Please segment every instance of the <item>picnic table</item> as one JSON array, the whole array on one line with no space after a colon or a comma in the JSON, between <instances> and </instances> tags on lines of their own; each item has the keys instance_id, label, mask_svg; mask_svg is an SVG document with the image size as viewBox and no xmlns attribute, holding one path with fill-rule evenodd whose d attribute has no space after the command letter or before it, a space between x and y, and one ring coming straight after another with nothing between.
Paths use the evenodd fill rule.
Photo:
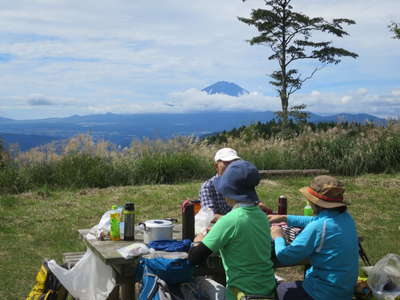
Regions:
<instances>
[{"instance_id":1,"label":"picnic table","mask_svg":"<svg viewBox=\"0 0 400 300\"><path fill-rule=\"evenodd\" d=\"M123 258L118 252L117 249L130 245L133 241L117 241L105 240L105 241L89 239L86 238L89 229L82 229L78 230L80 237L89 249L103 261L106 265L110 265L115 271L117 284L120 288L120 291L116 287L109 297L110 300L118 299L125 300L131 300L135 299L135 274L139 259L138 257L127 259ZM220 257L216 254L212 254L204 265L196 267L195 271L195 275L211 275L213 279L222 284L225 284L225 275L222 263ZM181 240L182 236L182 224L175 224L173 228L173 239ZM137 225L135 228L135 242L143 242L143 232ZM285 267L276 260L274 253L273 252L272 259L274 264L274 268ZM296 265L306 265L307 261L304 261ZM118 294L120 294L120 298L118 298Z\"/></svg>"},{"instance_id":2,"label":"picnic table","mask_svg":"<svg viewBox=\"0 0 400 300\"><path fill-rule=\"evenodd\" d=\"M135 299L135 289L134 285L136 268L139 261L138 257L127 259L124 258L118 253L117 249L127 246L133 243L133 241L117 241L105 240L105 241L90 239L86 237L90 229L81 229L78 230L80 237L89 249L103 261L106 265L110 265L115 270L117 283L120 287L120 299L125 300L130 300ZM225 275L220 258L216 255L212 255L208 260L206 264L198 267L195 271L195 275L211 275L218 281L224 283ZM175 224L173 228L173 239L181 240L182 236L182 224ZM135 228L135 242L143 242L143 232L137 225ZM109 299L118 299L118 291L113 291L112 295L110 295Z\"/></svg>"},{"instance_id":3,"label":"picnic table","mask_svg":"<svg viewBox=\"0 0 400 300\"><path fill-rule=\"evenodd\" d=\"M87 234L90 229L80 229L78 231L81 238L89 249L103 261L106 265L110 265L114 270L116 274L116 281L120 288L120 294L121 300L131 300L135 299L135 285L134 287L136 267L139 261L138 257L126 259L117 252L118 249L129 245L133 243L133 241L126 241L122 240L120 241L87 239ZM143 232L137 225L135 228L135 242L143 242ZM174 226L173 233L173 239L181 239L179 226ZM118 299L118 291L113 291L109 298L111 300Z\"/></svg>"}]
</instances>

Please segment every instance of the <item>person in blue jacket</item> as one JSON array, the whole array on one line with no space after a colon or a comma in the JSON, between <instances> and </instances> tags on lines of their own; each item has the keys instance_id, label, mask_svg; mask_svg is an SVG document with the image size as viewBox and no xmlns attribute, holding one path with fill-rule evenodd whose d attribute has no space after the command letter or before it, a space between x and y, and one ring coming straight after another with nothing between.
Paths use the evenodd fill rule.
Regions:
<instances>
[{"instance_id":1,"label":"person in blue jacket","mask_svg":"<svg viewBox=\"0 0 400 300\"><path fill-rule=\"evenodd\" d=\"M290 282L282 282L277 289L279 300L339 300L351 300L358 275L358 240L355 223L347 210L347 204L344 200L344 185L334 177L323 175L313 179L310 186L301 188L300 192L306 197L313 209L315 216L272 215L268 217L271 224L286 221L289 226L303 227L302 231L291 244L286 245L281 228L277 226L271 226L271 235L275 243L275 250L278 261L282 264L286 265L295 264L307 258L312 266L306 271L304 281Z\"/></svg>"}]
</instances>

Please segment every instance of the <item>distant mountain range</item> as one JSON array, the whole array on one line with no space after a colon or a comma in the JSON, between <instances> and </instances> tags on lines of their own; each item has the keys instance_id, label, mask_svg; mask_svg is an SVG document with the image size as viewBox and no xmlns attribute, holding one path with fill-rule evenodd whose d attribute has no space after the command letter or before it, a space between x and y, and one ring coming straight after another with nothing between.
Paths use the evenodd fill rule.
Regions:
<instances>
[{"instance_id":1,"label":"distant mountain range","mask_svg":"<svg viewBox=\"0 0 400 300\"><path fill-rule=\"evenodd\" d=\"M0 139L4 141L6 145L18 144L22 151L58 140L67 139L73 136L84 133L89 134L97 140L103 139L123 147L129 145L134 140L140 140L144 138L157 139L155 138L167 139L176 136L203 136L238 127L260 121L265 122L274 119L274 113L270 111L259 112L247 111L238 111L234 112L208 112L164 114L115 114L111 113L81 116L76 115L65 118L54 118L35 120L14 120L0 117ZM310 122L354 122L363 123L367 121L385 125L386 120L367 114L340 114L329 116L322 116L310 113ZM221 81L202 89L209 94L223 94L236 97L250 93L236 84L225 81Z\"/></svg>"},{"instance_id":2,"label":"distant mountain range","mask_svg":"<svg viewBox=\"0 0 400 300\"><path fill-rule=\"evenodd\" d=\"M110 113L97 115L73 116L66 118L56 118L36 120L10 120L0 119L0 138L8 144L18 143L22 151L56 140L65 139L81 133L91 134L95 139L104 139L122 146L127 146L134 140L140 140L146 137L153 139L160 138L165 139L177 136L186 136L190 135L201 136L235 128L253 123L258 121L265 122L274 118L274 113L270 111L260 112L239 111L235 112L204 112L180 114L137 114L123 115ZM310 122L341 122L345 121L362 123L367 121L384 124L385 120L366 114L341 114L329 116L322 116L311 113Z\"/></svg>"}]
</instances>

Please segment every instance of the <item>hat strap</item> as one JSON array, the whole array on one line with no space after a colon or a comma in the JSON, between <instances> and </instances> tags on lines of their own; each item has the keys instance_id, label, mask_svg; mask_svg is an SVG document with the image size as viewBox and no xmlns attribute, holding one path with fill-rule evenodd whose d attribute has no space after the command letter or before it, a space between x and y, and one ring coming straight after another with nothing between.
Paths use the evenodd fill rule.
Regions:
<instances>
[{"instance_id":1,"label":"hat strap","mask_svg":"<svg viewBox=\"0 0 400 300\"><path fill-rule=\"evenodd\" d=\"M334 202L343 202L343 197L339 198L330 198L324 195L322 195L318 193L314 190L312 188L308 187L308 192L312 195L322 200Z\"/></svg>"}]
</instances>

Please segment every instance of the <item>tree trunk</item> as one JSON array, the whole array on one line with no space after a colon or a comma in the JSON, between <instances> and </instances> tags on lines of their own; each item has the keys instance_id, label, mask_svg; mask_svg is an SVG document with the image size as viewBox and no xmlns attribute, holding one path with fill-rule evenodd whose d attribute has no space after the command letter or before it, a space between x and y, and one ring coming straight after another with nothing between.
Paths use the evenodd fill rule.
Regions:
<instances>
[{"instance_id":1,"label":"tree trunk","mask_svg":"<svg viewBox=\"0 0 400 300\"><path fill-rule=\"evenodd\" d=\"M286 81L284 78L284 84L281 88L280 94L282 110L282 120L284 124L287 124L288 120L288 97L287 92Z\"/></svg>"},{"instance_id":2,"label":"tree trunk","mask_svg":"<svg viewBox=\"0 0 400 300\"><path fill-rule=\"evenodd\" d=\"M286 10L287 6L290 1L281 3L282 11L282 18L283 22L282 31L281 56L281 60L280 67L281 65L282 84L280 92L281 103L282 107L282 120L285 127L288 122L288 96L287 89L288 85L287 84L286 61L286 50L287 46L286 33L287 28L286 27L286 17L287 19Z\"/></svg>"}]
</instances>

